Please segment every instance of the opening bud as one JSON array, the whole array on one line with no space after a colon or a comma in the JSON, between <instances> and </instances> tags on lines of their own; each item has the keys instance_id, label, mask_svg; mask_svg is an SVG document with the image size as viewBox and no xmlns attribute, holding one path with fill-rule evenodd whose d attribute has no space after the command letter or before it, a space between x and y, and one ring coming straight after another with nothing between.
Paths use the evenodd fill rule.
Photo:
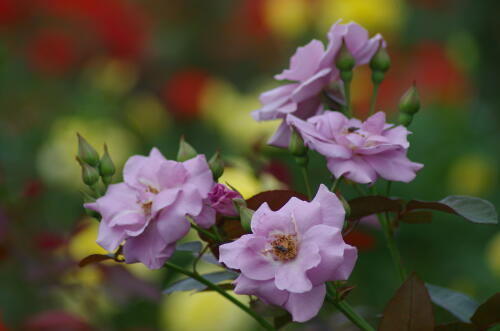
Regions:
<instances>
[{"instance_id":1,"label":"opening bud","mask_svg":"<svg viewBox=\"0 0 500 331\"><path fill-rule=\"evenodd\" d=\"M245 231L250 232L251 232L251 220L255 211L252 210L246 207L246 201L242 199L237 198L232 200L235 208L238 212L240 216L240 218L241 224Z\"/></svg>"},{"instance_id":2,"label":"opening bud","mask_svg":"<svg viewBox=\"0 0 500 331\"><path fill-rule=\"evenodd\" d=\"M112 176L113 176L116 170L115 166L109 154L108 149L106 144L104 144L104 153L100 161L99 166L99 172L104 181L104 178L109 178L110 180Z\"/></svg>"},{"instance_id":3,"label":"opening bud","mask_svg":"<svg viewBox=\"0 0 500 331\"><path fill-rule=\"evenodd\" d=\"M215 153L210 159L208 163L213 175L214 181L217 181L222 175L224 171L224 162L221 157L219 151L216 151Z\"/></svg>"},{"instance_id":4,"label":"opening bud","mask_svg":"<svg viewBox=\"0 0 500 331\"><path fill-rule=\"evenodd\" d=\"M383 47L382 42L382 40L379 45L379 47L377 51L371 59L369 64L372 71L378 71L384 73L389 69L391 63L390 58L390 57L385 47Z\"/></svg>"},{"instance_id":5,"label":"opening bud","mask_svg":"<svg viewBox=\"0 0 500 331\"><path fill-rule=\"evenodd\" d=\"M177 161L182 162L186 161L195 157L198 155L197 151L188 143L185 140L184 136L181 136L178 153L177 154Z\"/></svg>"},{"instance_id":6,"label":"opening bud","mask_svg":"<svg viewBox=\"0 0 500 331\"><path fill-rule=\"evenodd\" d=\"M303 140L299 133L294 129L293 128L289 144L289 149L293 156L303 156L307 154L308 150L308 149L305 145Z\"/></svg>"},{"instance_id":7,"label":"opening bud","mask_svg":"<svg viewBox=\"0 0 500 331\"><path fill-rule=\"evenodd\" d=\"M420 108L420 101L418 93L415 82L405 93L401 98L399 104L399 108L401 113L404 113L412 115L416 114Z\"/></svg>"},{"instance_id":8,"label":"opening bud","mask_svg":"<svg viewBox=\"0 0 500 331\"><path fill-rule=\"evenodd\" d=\"M341 48L339 51L335 61L336 67L341 71L352 71L356 63L355 59L350 52L346 46L345 39L344 41L343 39Z\"/></svg>"},{"instance_id":9,"label":"opening bud","mask_svg":"<svg viewBox=\"0 0 500 331\"><path fill-rule=\"evenodd\" d=\"M78 142L78 156L81 161L89 165L94 167L98 166L99 162L99 156L96 150L78 133L77 132Z\"/></svg>"}]
</instances>

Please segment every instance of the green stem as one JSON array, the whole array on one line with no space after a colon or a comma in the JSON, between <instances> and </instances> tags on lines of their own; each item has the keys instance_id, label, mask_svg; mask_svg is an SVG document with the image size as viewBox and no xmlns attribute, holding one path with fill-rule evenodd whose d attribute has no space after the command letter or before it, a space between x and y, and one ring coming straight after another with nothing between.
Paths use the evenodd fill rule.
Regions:
<instances>
[{"instance_id":1,"label":"green stem","mask_svg":"<svg viewBox=\"0 0 500 331\"><path fill-rule=\"evenodd\" d=\"M378 90L380 83L374 83L373 90L371 98L370 108L369 115L370 116L375 113L376 102L377 98Z\"/></svg>"},{"instance_id":2,"label":"green stem","mask_svg":"<svg viewBox=\"0 0 500 331\"><path fill-rule=\"evenodd\" d=\"M340 311L352 322L362 330L365 331L376 331L364 318L357 314L353 308L344 300L338 300L336 293L337 293L335 289L331 283L327 283L327 294L326 299L336 307Z\"/></svg>"},{"instance_id":3,"label":"green stem","mask_svg":"<svg viewBox=\"0 0 500 331\"><path fill-rule=\"evenodd\" d=\"M221 243L225 241L224 240L216 225L214 225L213 227L212 225L212 230L214 235L217 239L217 241Z\"/></svg>"},{"instance_id":4,"label":"green stem","mask_svg":"<svg viewBox=\"0 0 500 331\"><path fill-rule=\"evenodd\" d=\"M389 197L390 195L392 183L392 181L387 181L386 192L386 196Z\"/></svg>"},{"instance_id":5,"label":"green stem","mask_svg":"<svg viewBox=\"0 0 500 331\"><path fill-rule=\"evenodd\" d=\"M342 181L342 176L341 176L337 178L336 178L332 184L331 188L330 189L331 192L335 193L335 191L340 183L341 179Z\"/></svg>"},{"instance_id":6,"label":"green stem","mask_svg":"<svg viewBox=\"0 0 500 331\"><path fill-rule=\"evenodd\" d=\"M166 262L166 266L171 269L190 277L205 285L209 288L217 292L228 300L255 319L264 329L274 331L275 329L272 325L249 308L217 285L209 281L197 273L191 272L169 262Z\"/></svg>"},{"instance_id":7,"label":"green stem","mask_svg":"<svg viewBox=\"0 0 500 331\"><path fill-rule=\"evenodd\" d=\"M400 255L399 251L395 242L394 234L392 230L386 215L384 214L377 214L377 216L384 232L388 248L390 252L392 259L400 278L401 282L404 282L406 278L406 273L402 264Z\"/></svg>"},{"instance_id":8,"label":"green stem","mask_svg":"<svg viewBox=\"0 0 500 331\"><path fill-rule=\"evenodd\" d=\"M216 236L212 233L206 230L201 228L195 224L196 223L191 222L191 228L192 228L201 233L202 233L213 240L217 242L220 242Z\"/></svg>"},{"instance_id":9,"label":"green stem","mask_svg":"<svg viewBox=\"0 0 500 331\"><path fill-rule=\"evenodd\" d=\"M346 115L349 119L350 118L352 117L351 102L351 79L345 79L347 80L343 80L344 84L345 99L346 105Z\"/></svg>"},{"instance_id":10,"label":"green stem","mask_svg":"<svg viewBox=\"0 0 500 331\"><path fill-rule=\"evenodd\" d=\"M307 166L301 166L301 170L304 180L308 197L310 200L312 197L312 192L311 188L308 174L307 170Z\"/></svg>"}]
</instances>

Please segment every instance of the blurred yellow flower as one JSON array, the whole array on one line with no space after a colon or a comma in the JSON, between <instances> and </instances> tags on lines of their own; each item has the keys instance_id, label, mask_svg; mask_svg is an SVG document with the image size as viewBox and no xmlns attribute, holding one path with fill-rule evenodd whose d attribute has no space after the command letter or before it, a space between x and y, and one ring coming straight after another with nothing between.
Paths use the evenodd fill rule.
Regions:
<instances>
[{"instance_id":1,"label":"blurred yellow flower","mask_svg":"<svg viewBox=\"0 0 500 331\"><path fill-rule=\"evenodd\" d=\"M396 31L401 25L404 19L404 5L402 0L351 0L347 1L335 0L320 0L317 15L317 21L319 30L322 34L327 32L333 23L342 17L344 24L352 20L364 26L372 34L379 32L389 34Z\"/></svg>"},{"instance_id":2,"label":"blurred yellow flower","mask_svg":"<svg viewBox=\"0 0 500 331\"><path fill-rule=\"evenodd\" d=\"M261 184L258 179L254 175L251 170L240 167L225 167L224 174L220 177L219 182L223 184L229 184L239 191L244 198L248 198L260 192L262 188Z\"/></svg>"},{"instance_id":3,"label":"blurred yellow flower","mask_svg":"<svg viewBox=\"0 0 500 331\"><path fill-rule=\"evenodd\" d=\"M255 329L255 324L251 318L232 303L220 295L214 292L203 292L199 293L181 292L177 292L165 297L162 307L162 322L163 330L187 331L240 331ZM236 296L241 302L248 303L249 301L247 296ZM234 295L231 291L227 293Z\"/></svg>"},{"instance_id":4,"label":"blurred yellow flower","mask_svg":"<svg viewBox=\"0 0 500 331\"><path fill-rule=\"evenodd\" d=\"M487 262L489 267L492 271L496 277L500 279L500 233L499 231L492 239L488 245L487 252Z\"/></svg>"},{"instance_id":5,"label":"blurred yellow flower","mask_svg":"<svg viewBox=\"0 0 500 331\"><path fill-rule=\"evenodd\" d=\"M123 95L132 89L137 80L137 69L134 64L117 59L107 58L99 58L92 61L87 67L84 73L86 77L91 83L95 87L105 92L108 92L112 94Z\"/></svg>"},{"instance_id":6,"label":"blurred yellow flower","mask_svg":"<svg viewBox=\"0 0 500 331\"><path fill-rule=\"evenodd\" d=\"M117 174L124 163L130 157L136 146L136 139L131 133L110 120L104 119L85 119L77 117L61 118L55 122L50 130L50 135L48 139L41 147L37 156L37 169L42 178L49 183L66 186L72 188L82 187L80 167L75 160L75 156L77 153L77 142L76 133L78 132L102 154L104 142L108 145L111 156L118 170Z\"/></svg>"},{"instance_id":7,"label":"blurred yellow flower","mask_svg":"<svg viewBox=\"0 0 500 331\"><path fill-rule=\"evenodd\" d=\"M153 136L159 134L165 130L170 124L171 119L169 115L158 98L150 94L135 94L127 103L124 110L128 120L129 124L137 130L143 135L148 136Z\"/></svg>"},{"instance_id":8,"label":"blurred yellow flower","mask_svg":"<svg viewBox=\"0 0 500 331\"><path fill-rule=\"evenodd\" d=\"M485 157L478 155L465 155L455 161L450 170L448 180L450 192L454 194L460 194L476 196L482 196L486 194L491 190L496 178L496 172L493 163Z\"/></svg>"},{"instance_id":9,"label":"blurred yellow flower","mask_svg":"<svg viewBox=\"0 0 500 331\"><path fill-rule=\"evenodd\" d=\"M297 39L303 32L307 30L312 15L311 4L309 0L266 0L264 9L265 13L264 15L266 24L275 35L282 38Z\"/></svg>"},{"instance_id":10,"label":"blurred yellow flower","mask_svg":"<svg viewBox=\"0 0 500 331\"><path fill-rule=\"evenodd\" d=\"M257 93L250 95L242 95L228 82L221 80L214 79L208 82L200 101L203 118L219 130L230 141L241 146L248 147L254 142L260 139L267 139L277 128L279 121L272 121L259 123L253 120L250 114L251 111L259 108L260 106Z\"/></svg>"}]
</instances>

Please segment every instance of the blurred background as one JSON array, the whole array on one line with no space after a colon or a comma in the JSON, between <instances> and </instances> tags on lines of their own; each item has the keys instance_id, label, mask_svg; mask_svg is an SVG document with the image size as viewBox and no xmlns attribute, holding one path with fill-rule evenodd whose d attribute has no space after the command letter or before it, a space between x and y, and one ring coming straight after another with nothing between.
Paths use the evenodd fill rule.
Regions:
<instances>
[{"instance_id":1,"label":"blurred background","mask_svg":"<svg viewBox=\"0 0 500 331\"><path fill-rule=\"evenodd\" d=\"M271 77L285 69L294 50L314 38L325 41L328 29L339 17L365 25L372 35L380 31L387 40L393 64L380 89L378 107L395 119L399 96L416 80L424 106L412 124L410 159L426 165L411 185L393 184L393 195L434 201L451 194L476 195L500 203L499 171L500 107L498 55L500 51L499 2L494 0L214 0L0 0L0 330L252 330L257 326L225 300L209 292L162 295L160 291L179 276L163 271L150 271L141 266L104 263L79 268L77 262L91 253L105 253L95 242L98 223L85 216L80 195L80 171L75 159L78 131L101 151L105 141L113 158L120 167L130 155L148 153L152 146L158 146L167 157L174 158L181 134L198 150L210 155L219 148L228 164L223 178L248 197L264 189L283 188L303 189L303 184L291 157L286 152L264 145L278 123L255 123L248 114L259 107L258 94L278 85ZM459 290L482 302L500 288L500 234L496 226L481 226L437 213L431 225L402 225L397 235L405 265L430 283ZM350 234L347 240L360 248L360 257L349 284L358 285L349 296L352 304L374 322L397 287L398 279L378 227L367 225ZM355 330L333 309L325 308L318 317L304 325L289 325L286 330ZM354 75L354 113L364 118L371 94L370 71L360 67ZM314 186L330 180L322 157L314 156L310 165ZM435 307L438 321L453 321L453 317ZM174 259L179 263L188 263L190 258L179 253Z\"/></svg>"}]
</instances>

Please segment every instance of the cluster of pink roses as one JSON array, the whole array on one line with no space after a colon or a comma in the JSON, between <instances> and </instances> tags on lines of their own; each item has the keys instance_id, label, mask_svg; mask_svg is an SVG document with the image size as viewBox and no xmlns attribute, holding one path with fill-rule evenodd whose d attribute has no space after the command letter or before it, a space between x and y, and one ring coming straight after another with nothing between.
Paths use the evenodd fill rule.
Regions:
<instances>
[{"instance_id":1,"label":"cluster of pink roses","mask_svg":"<svg viewBox=\"0 0 500 331\"><path fill-rule=\"evenodd\" d=\"M149 156L132 156L126 163L123 174L124 182L110 185L105 195L94 202L85 204L86 208L96 211L102 215L97 242L108 251L115 251L124 241L123 252L127 263L141 262L152 269L160 269L175 250L175 243L186 235L191 227L187 216L191 216L200 227L207 228L214 225L217 211L223 214L235 215L231 207L231 199L241 197L237 192L228 190L225 186L215 183L204 155L199 155L184 162L178 162L167 159L154 147Z\"/></svg>"},{"instance_id":2,"label":"cluster of pink roses","mask_svg":"<svg viewBox=\"0 0 500 331\"><path fill-rule=\"evenodd\" d=\"M415 173L424 166L411 162L407 157L408 142L406 137L410 132L403 126L394 126L385 122L385 113L379 112L363 122L357 119L350 119L340 112L334 111L325 111L321 101L323 93L343 104L343 91L332 90L332 86L342 86L342 81L334 61L343 43L353 58L356 66L367 64L380 47L385 47L385 42L379 34L371 38L363 27L353 22L345 25L338 22L333 25L328 34L329 44L325 51L322 42L314 40L297 51L290 61L290 68L277 75L276 79L286 79L298 82L276 88L261 95L262 108L252 113L257 121L284 119L269 143L278 147L288 147L292 129L297 130L308 147L318 152L327 158L327 167L336 178L344 177L359 183L374 183L378 176L388 180L408 182L414 179Z\"/></svg>"},{"instance_id":3,"label":"cluster of pink roses","mask_svg":"<svg viewBox=\"0 0 500 331\"><path fill-rule=\"evenodd\" d=\"M299 134L305 145L326 157L328 168L336 178L344 177L358 183L373 184L379 176L392 181L411 182L422 165L410 161L407 157L409 131L403 126L396 126L386 123L385 114L380 111L364 121L347 117L339 111L326 111L321 103L323 94L344 105L343 84L334 61L343 44L355 59L355 65L367 64L381 47L385 47L385 42L379 34L369 39L367 31L356 23L344 25L337 21L328 34L329 43L326 49L320 41L314 40L299 49L291 59L290 68L275 77L280 80L294 81L265 93L261 97L263 107L252 114L257 121L283 119L281 125L269 143L274 145L287 148L293 129ZM254 295L269 303L283 307L290 312L295 321L305 321L316 315L323 303L326 292L325 282L348 279L357 259L357 250L344 242L342 236L345 214L344 207L335 194L321 184L314 199L306 202L293 197L278 210L272 210L265 202L256 210L250 221L251 232L233 241L219 246L220 262L227 267L241 272L235 283L235 293ZM190 219L203 229L215 225L216 213L236 217L238 213L231 200L242 196L215 181L204 155L200 155L183 162L167 160L157 149L153 149L148 157L132 156L124 167L124 182L110 185L105 195L84 207L98 212L102 217L97 242L107 250L114 251L122 244L126 263L141 262L152 269L161 268L175 250L175 243L187 234L191 226Z\"/></svg>"}]
</instances>

